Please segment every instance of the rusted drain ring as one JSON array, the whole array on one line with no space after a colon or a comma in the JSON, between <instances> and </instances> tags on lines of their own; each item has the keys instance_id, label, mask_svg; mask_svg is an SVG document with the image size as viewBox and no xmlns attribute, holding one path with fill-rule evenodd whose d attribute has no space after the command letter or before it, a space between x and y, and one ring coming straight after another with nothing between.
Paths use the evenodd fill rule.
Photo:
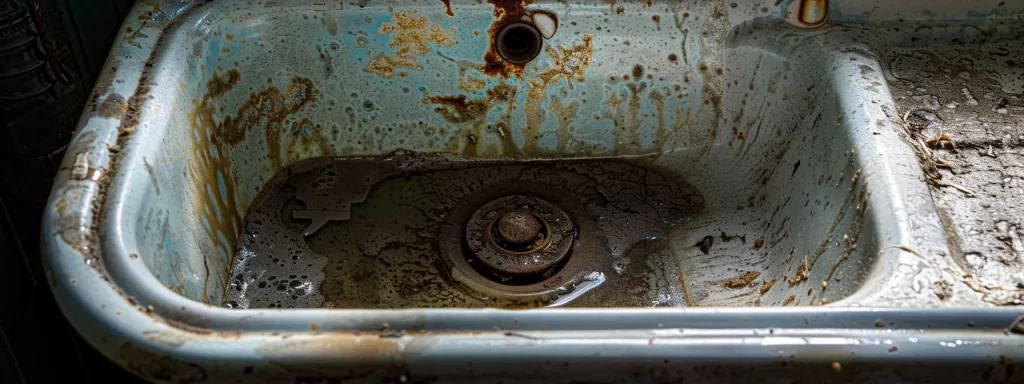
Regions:
<instances>
[{"instance_id":1,"label":"rusted drain ring","mask_svg":"<svg viewBox=\"0 0 1024 384\"><path fill-rule=\"evenodd\" d=\"M497 35L494 44L498 53L505 61L515 64L524 64L531 61L540 54L543 44L543 39L541 34L536 27L531 24L523 22L515 22L505 26Z\"/></svg>"},{"instance_id":2,"label":"rusted drain ring","mask_svg":"<svg viewBox=\"0 0 1024 384\"><path fill-rule=\"evenodd\" d=\"M487 187L466 197L449 213L439 229L438 245L444 266L454 280L485 296L518 299L543 300L556 298L558 294L567 292L590 271L604 248L602 238L593 236L597 231L596 224L589 220L578 200L573 194L552 186L515 180L510 180ZM537 252L522 254L501 248L500 239L494 244L487 238L498 235L492 229L504 215L514 212L525 213L542 220L536 234L550 233L551 240L541 242L543 252L549 252L542 256ZM498 253L481 257L473 248L480 249L481 242ZM499 260L521 260L529 258L527 263L514 265L498 264ZM531 258L538 254L536 261Z\"/></svg>"},{"instance_id":3,"label":"rusted drain ring","mask_svg":"<svg viewBox=\"0 0 1024 384\"><path fill-rule=\"evenodd\" d=\"M492 201L477 209L466 225L466 244L473 256L493 272L499 275L524 275L541 273L556 266L569 252L575 236L575 232L572 221L566 213L548 202L534 196L519 195L503 197ZM515 228L522 225L528 228ZM511 229L518 233L509 233Z\"/></svg>"}]
</instances>

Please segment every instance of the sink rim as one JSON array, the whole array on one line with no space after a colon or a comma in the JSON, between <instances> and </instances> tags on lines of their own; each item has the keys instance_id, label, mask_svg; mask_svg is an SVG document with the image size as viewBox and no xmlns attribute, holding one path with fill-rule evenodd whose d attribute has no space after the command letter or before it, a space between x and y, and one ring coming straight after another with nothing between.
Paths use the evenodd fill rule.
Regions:
<instances>
[{"instance_id":1,"label":"sink rim","mask_svg":"<svg viewBox=\"0 0 1024 384\"><path fill-rule=\"evenodd\" d=\"M949 358L985 360L984 354L1022 356L1024 351L987 343L966 354L934 346L951 336L1009 344L1014 336L990 334L1014 324L1022 312L1016 308L901 308L807 307L550 309L536 310L456 309L396 309L390 310L290 309L234 310L206 305L180 296L161 284L141 262L132 262L125 243L112 239L124 237L120 214L128 189L123 179L106 190L88 174L83 178L76 177L75 162L85 152L93 168L102 174L111 160L103 141L117 137L119 119L85 115L64 161L44 216L43 231L44 262L60 307L79 332L115 360L123 360L112 351L124 342L181 359L239 364L254 361L258 347L298 334L296 340L329 342L338 338L379 337L374 333L386 322L391 328L426 331L410 338L434 338L442 348L427 358L446 359L475 356L478 343L507 346L507 354L545 353L570 356L588 347L587 351L615 351L617 340L630 345L656 344L673 339L692 341L700 346L689 350L668 344L652 354L694 359L716 357L742 361L766 361L778 358L776 350L722 349L740 342L761 345L773 341L803 351L821 351L859 339L920 338L923 346L912 359ZM149 36L130 37L143 47L117 43L101 78L111 81L109 92L133 95L148 57L163 31L158 25L142 26ZM90 228L93 222L102 222L102 232L119 235L92 240L101 247L107 270L82 262L95 252L86 240L74 247L61 239L60 232L69 230L97 236ZM523 337L507 332L548 332L559 344L522 343ZM881 354L866 344L856 344L848 349L857 352L859 359L896 356ZM900 188L925 188L923 184L898 185L894 182L875 189L898 197ZM898 336L880 335L875 320L894 321ZM150 3L139 2L127 20L137 20ZM903 147L886 151L899 160L913 155ZM94 208L93 202L104 197L114 203L101 212ZM913 259L904 252L887 247L882 255ZM94 144L82 141L86 132L101 136ZM125 80L125 85L115 83L111 63L119 67L117 78ZM660 327L684 330L678 335L656 331ZM391 355L367 356L374 361L390 361ZM779 327L778 335L752 333ZM859 290L842 302L872 293ZM129 41L129 34L122 29L117 41ZM534 322L549 324L547 329L527 327ZM281 352L299 358L309 351ZM116 173L131 172L130 166L121 166ZM785 341L782 337L802 338L805 342ZM491 332L497 321L503 323L502 330ZM584 330L612 330L597 335ZM539 346L546 349L536 353L527 350ZM608 344L595 346L593 340L602 340ZM800 359L821 359L801 354ZM895 131L884 134L896 138ZM890 162L879 162L890 169Z\"/></svg>"}]
</instances>

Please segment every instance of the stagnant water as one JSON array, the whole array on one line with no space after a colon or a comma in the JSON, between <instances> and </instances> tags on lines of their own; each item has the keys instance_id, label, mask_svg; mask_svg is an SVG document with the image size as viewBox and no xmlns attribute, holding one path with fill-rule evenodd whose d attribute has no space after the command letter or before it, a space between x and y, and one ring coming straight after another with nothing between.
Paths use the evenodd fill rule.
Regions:
<instances>
[{"instance_id":1,"label":"stagnant water","mask_svg":"<svg viewBox=\"0 0 1024 384\"><path fill-rule=\"evenodd\" d=\"M515 307L548 305L557 297L529 303L492 297L476 292L452 278L452 272L441 260L438 248L438 227L467 195L498 184L536 185L570 194L582 211L568 213L594 223L586 233L578 233L599 245L586 268L603 283L564 305L580 307L624 307L685 306L685 300L677 266L667 244L669 229L699 213L704 201L691 185L645 165L644 159L603 159L530 162L484 162L437 156L403 154L373 158L330 158L311 160L289 168L270 181L257 196L245 218L243 233L238 243L225 305L234 308L402 308L427 307ZM294 218L325 216L319 211L330 211L331 220L321 227L309 227L313 220ZM567 286L560 304L570 297L575 286Z\"/></svg>"}]
</instances>

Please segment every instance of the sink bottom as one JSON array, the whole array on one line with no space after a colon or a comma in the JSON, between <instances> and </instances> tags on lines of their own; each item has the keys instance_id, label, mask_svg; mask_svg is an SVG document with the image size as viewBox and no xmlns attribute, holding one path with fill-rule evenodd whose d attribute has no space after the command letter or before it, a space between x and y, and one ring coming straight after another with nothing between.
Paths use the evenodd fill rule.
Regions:
<instances>
[{"instance_id":1,"label":"sink bottom","mask_svg":"<svg viewBox=\"0 0 1024 384\"><path fill-rule=\"evenodd\" d=\"M271 180L257 196L245 218L243 235L238 244L225 306L236 308L308 308L529 307L550 306L615 307L686 306L686 299L679 267L669 245L674 228L701 212L704 200L690 184L650 165L650 158L507 162L468 160L446 156L400 154L373 158L321 158L294 165ZM499 226L516 211L519 219L541 224L526 242Z\"/></svg>"}]
</instances>

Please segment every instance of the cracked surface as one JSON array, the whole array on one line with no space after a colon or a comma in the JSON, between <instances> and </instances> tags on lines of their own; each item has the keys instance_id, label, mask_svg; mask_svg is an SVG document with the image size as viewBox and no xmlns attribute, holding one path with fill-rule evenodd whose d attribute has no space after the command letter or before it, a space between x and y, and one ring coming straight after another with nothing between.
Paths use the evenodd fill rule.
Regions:
<instances>
[{"instance_id":1,"label":"cracked surface","mask_svg":"<svg viewBox=\"0 0 1024 384\"><path fill-rule=\"evenodd\" d=\"M890 51L884 61L892 94L919 153L946 231L954 258L969 275L963 277L972 288L984 294L984 300L995 305L1022 304L1024 292L1024 243L1020 240L1024 234L1024 132L1024 53L1018 43L993 43L980 46L953 46L930 48L903 48ZM949 282L937 281L936 286L939 294Z\"/></svg>"}]
</instances>

